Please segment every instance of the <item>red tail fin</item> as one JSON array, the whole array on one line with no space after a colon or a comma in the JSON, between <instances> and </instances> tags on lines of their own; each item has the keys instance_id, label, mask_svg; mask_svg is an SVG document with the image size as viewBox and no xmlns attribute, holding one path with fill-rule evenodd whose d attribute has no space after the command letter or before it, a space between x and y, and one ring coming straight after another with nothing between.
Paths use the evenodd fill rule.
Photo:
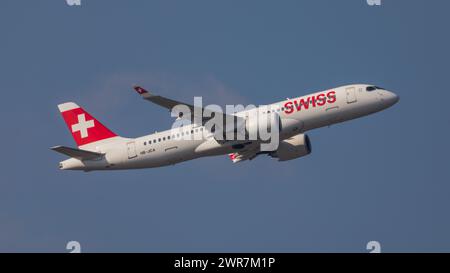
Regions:
<instances>
[{"instance_id":1,"label":"red tail fin","mask_svg":"<svg viewBox=\"0 0 450 273\"><path fill-rule=\"evenodd\" d=\"M62 104L58 105L58 107L77 145L77 146L81 146L98 141L118 136L111 131L102 124L83 109L76 104L72 102Z\"/></svg>"}]
</instances>

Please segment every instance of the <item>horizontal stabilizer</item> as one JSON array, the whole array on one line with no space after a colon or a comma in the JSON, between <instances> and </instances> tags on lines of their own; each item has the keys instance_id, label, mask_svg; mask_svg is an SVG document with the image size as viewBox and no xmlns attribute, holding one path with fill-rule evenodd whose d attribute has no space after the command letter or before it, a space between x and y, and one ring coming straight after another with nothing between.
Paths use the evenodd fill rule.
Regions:
<instances>
[{"instance_id":1,"label":"horizontal stabilizer","mask_svg":"<svg viewBox=\"0 0 450 273\"><path fill-rule=\"evenodd\" d=\"M90 160L102 157L104 154L73 148L62 146L56 146L51 148L53 150L60 153L68 156L74 158L81 160Z\"/></svg>"}]
</instances>

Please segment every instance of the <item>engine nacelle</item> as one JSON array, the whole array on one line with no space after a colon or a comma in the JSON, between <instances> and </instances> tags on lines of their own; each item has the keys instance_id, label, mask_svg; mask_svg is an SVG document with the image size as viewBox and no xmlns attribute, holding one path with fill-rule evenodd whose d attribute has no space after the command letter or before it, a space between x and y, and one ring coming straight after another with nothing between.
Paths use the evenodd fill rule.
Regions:
<instances>
[{"instance_id":1,"label":"engine nacelle","mask_svg":"<svg viewBox=\"0 0 450 273\"><path fill-rule=\"evenodd\" d=\"M305 156L311 153L311 146L309 138L306 134L298 134L288 139L280 141L278 149L274 152L269 155L276 158L280 161L286 161Z\"/></svg>"}]
</instances>

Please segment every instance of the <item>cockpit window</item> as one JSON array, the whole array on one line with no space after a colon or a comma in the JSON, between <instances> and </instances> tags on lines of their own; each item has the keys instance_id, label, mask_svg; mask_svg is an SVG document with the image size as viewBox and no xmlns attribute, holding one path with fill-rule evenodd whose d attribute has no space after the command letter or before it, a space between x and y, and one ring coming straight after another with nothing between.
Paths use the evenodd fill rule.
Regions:
<instances>
[{"instance_id":1,"label":"cockpit window","mask_svg":"<svg viewBox=\"0 0 450 273\"><path fill-rule=\"evenodd\" d=\"M385 90L384 88L376 86L369 86L366 88L366 92L367 91L371 92L369 91L381 90Z\"/></svg>"}]
</instances>

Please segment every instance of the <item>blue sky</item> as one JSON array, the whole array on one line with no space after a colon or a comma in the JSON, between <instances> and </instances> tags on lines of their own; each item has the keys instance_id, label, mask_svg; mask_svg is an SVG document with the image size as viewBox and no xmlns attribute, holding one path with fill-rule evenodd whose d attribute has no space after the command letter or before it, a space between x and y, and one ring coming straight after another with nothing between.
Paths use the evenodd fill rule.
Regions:
<instances>
[{"instance_id":1,"label":"blue sky","mask_svg":"<svg viewBox=\"0 0 450 273\"><path fill-rule=\"evenodd\" d=\"M78 240L85 252L218 252L366 252L367 241L378 240L384 252L450 251L449 185L448 162L450 131L448 79L450 55L448 1L386 0L378 7L369 7L364 0L338 1L315 0L305 1L198 1L152 1L82 0L82 7L70 7L63 1L4 0L0 12L0 70L2 150L0 180L0 252L64 252L67 241ZM130 88L135 82L170 97L191 102L194 96L203 96L204 103L263 104L351 83L373 83L400 94L401 101L390 109L365 118L310 132L314 153L307 157L283 163L265 157L235 165L225 156L195 160L171 167L133 171L84 173L59 171L56 166L64 157L49 150L54 145L75 146L55 106L61 102L76 101L118 134L133 137L169 128L173 121L167 111L140 99Z\"/></svg>"}]
</instances>

